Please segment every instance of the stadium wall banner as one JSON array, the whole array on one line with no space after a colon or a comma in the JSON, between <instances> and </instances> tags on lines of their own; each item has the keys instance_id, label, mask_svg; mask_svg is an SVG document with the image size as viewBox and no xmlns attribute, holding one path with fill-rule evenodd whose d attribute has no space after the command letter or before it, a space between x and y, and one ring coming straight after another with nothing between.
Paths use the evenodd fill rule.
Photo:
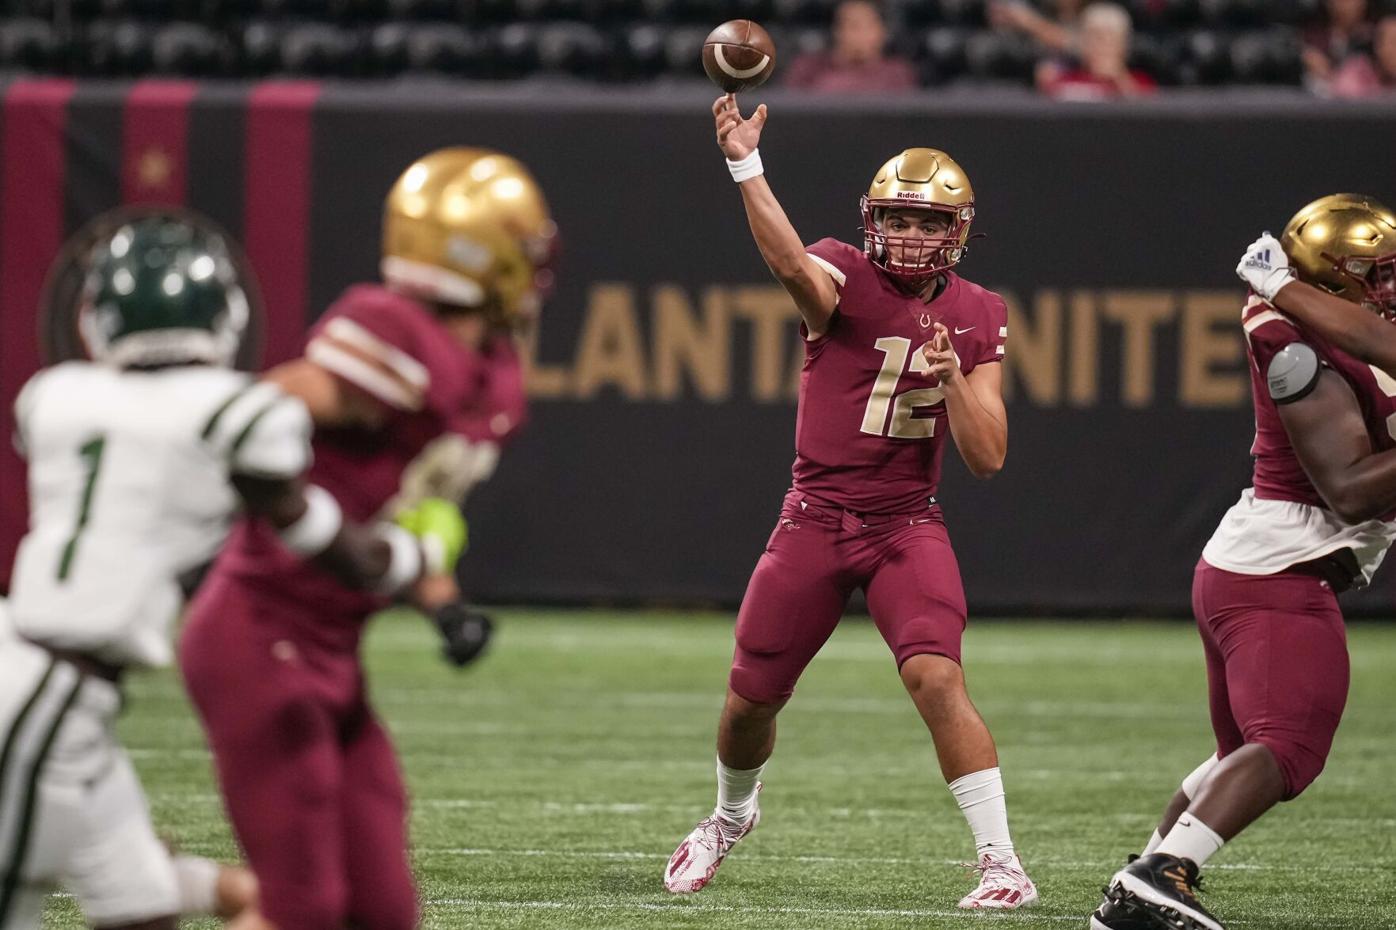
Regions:
<instances>
[{"instance_id":1,"label":"stadium wall banner","mask_svg":"<svg viewBox=\"0 0 1396 930\"><path fill-rule=\"evenodd\" d=\"M533 421L468 505L473 547L463 570L469 589L482 601L735 604L775 519L793 455L794 401L802 352L794 307L760 262L734 189L712 140L708 89L596 90L403 85L108 83L20 80L0 90L0 430L12 431L11 404L22 381L41 363L39 306L45 270L67 234L91 216L122 203L179 203L208 215L243 240L267 304L261 365L293 357L305 328L346 284L376 276L381 200L398 173L419 153L452 144L494 147L524 159L547 192L564 240L558 288L527 348ZM961 273L1002 293L1008 302L1009 458L1001 476L977 483L951 454L940 495L974 612L1187 612L1192 567L1218 519L1248 483L1252 416L1240 314L1244 294L1231 272L1244 245L1320 194L1353 189L1396 201L1384 153L1396 144L1396 114L1374 107L1274 98L1246 103L1169 98L1137 105L1067 106L1020 97L980 100L818 101L775 92L752 94L771 107L762 147L769 182L803 236L860 242L858 198L877 166L901 148L924 144L947 149L967 170L977 193L976 234ZM5 442L0 461L0 565L5 576L25 519L21 464ZM1345 598L1356 613L1390 614L1392 585L1380 576L1373 588Z\"/></svg>"}]
</instances>

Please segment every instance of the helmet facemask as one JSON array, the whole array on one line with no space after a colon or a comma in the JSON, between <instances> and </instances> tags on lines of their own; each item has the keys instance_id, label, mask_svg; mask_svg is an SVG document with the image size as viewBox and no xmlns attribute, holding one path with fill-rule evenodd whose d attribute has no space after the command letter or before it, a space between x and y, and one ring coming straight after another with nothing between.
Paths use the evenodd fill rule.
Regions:
<instances>
[{"instance_id":1,"label":"helmet facemask","mask_svg":"<svg viewBox=\"0 0 1396 930\"><path fill-rule=\"evenodd\" d=\"M1389 321L1396 322L1396 252L1379 257L1353 256L1339 257L1324 253L1323 257L1333 263L1334 270L1353 283L1348 290L1355 296L1360 293L1363 305Z\"/></svg>"},{"instance_id":2,"label":"helmet facemask","mask_svg":"<svg viewBox=\"0 0 1396 930\"><path fill-rule=\"evenodd\" d=\"M871 200L864 194L860 205L863 217L864 250L874 264L911 288L919 288L941 273L953 267L963 258L974 213L973 202L956 206L908 200ZM947 226L944 234L936 236L890 236L882 227L893 210L915 210L938 213L946 218Z\"/></svg>"}]
</instances>

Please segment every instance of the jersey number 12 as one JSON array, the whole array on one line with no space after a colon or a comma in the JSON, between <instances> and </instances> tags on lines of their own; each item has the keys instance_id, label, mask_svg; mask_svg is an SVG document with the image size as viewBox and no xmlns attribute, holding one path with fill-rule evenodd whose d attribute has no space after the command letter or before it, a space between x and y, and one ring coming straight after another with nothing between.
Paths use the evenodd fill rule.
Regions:
<instances>
[{"instance_id":1,"label":"jersey number 12","mask_svg":"<svg viewBox=\"0 0 1396 930\"><path fill-rule=\"evenodd\" d=\"M901 439L922 439L934 436L936 417L914 417L915 408L940 404L945 397L940 387L915 389L893 395L906 367L910 355L910 372L925 375L931 369L923 351L930 343L925 343L912 354L910 340L902 337L884 337L877 340L874 347L885 355L866 406L861 428L862 433ZM889 407L892 421L888 424Z\"/></svg>"}]
</instances>

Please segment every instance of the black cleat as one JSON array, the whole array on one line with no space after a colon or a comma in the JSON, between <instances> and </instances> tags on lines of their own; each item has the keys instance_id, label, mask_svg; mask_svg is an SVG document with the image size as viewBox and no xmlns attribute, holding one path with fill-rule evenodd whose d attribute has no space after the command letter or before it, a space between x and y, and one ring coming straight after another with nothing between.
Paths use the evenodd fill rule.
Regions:
<instances>
[{"instance_id":1,"label":"black cleat","mask_svg":"<svg viewBox=\"0 0 1396 930\"><path fill-rule=\"evenodd\" d=\"M1088 926L1090 930L1156 930L1157 925L1153 917L1132 901L1127 899L1123 892L1114 886L1103 889L1104 897L1102 903L1090 916ZM1141 857L1133 854L1128 857L1128 863L1132 863Z\"/></svg>"},{"instance_id":2,"label":"black cleat","mask_svg":"<svg viewBox=\"0 0 1396 930\"><path fill-rule=\"evenodd\" d=\"M1202 906L1195 894L1200 888L1199 869L1193 861L1155 852L1133 862L1114 876L1107 891L1108 902L1121 906L1130 905L1152 921L1151 927L1161 930L1225 930L1223 924Z\"/></svg>"}]
</instances>

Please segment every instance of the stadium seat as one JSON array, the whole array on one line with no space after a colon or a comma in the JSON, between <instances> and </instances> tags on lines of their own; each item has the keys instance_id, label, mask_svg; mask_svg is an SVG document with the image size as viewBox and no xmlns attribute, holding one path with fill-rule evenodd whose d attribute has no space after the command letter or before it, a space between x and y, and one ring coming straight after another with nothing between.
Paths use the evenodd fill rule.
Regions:
<instances>
[{"instance_id":1,"label":"stadium seat","mask_svg":"<svg viewBox=\"0 0 1396 930\"><path fill-rule=\"evenodd\" d=\"M460 19L463 10L457 0L386 0L386 16L392 20L411 20L415 21L436 20L452 21Z\"/></svg>"},{"instance_id":2,"label":"stadium seat","mask_svg":"<svg viewBox=\"0 0 1396 930\"><path fill-rule=\"evenodd\" d=\"M987 25L985 9L985 0L939 0L941 17L944 23L965 26L983 27Z\"/></svg>"},{"instance_id":3,"label":"stadium seat","mask_svg":"<svg viewBox=\"0 0 1396 930\"><path fill-rule=\"evenodd\" d=\"M323 23L305 23L295 25L287 29L281 37L279 71L289 75L325 77L353 75L360 70L361 62L360 56L361 42L354 32Z\"/></svg>"},{"instance_id":4,"label":"stadium seat","mask_svg":"<svg viewBox=\"0 0 1396 930\"><path fill-rule=\"evenodd\" d=\"M0 69L42 72L60 69L62 65L61 45L51 24L40 19L26 17L0 21Z\"/></svg>"},{"instance_id":5,"label":"stadium seat","mask_svg":"<svg viewBox=\"0 0 1396 930\"><path fill-rule=\"evenodd\" d=\"M80 48L81 73L99 76L134 76L147 73L152 66L151 53L152 29L149 24L135 20L99 20L86 26Z\"/></svg>"},{"instance_id":6,"label":"stadium seat","mask_svg":"<svg viewBox=\"0 0 1396 930\"><path fill-rule=\"evenodd\" d=\"M1032 44L1020 35L989 30L980 30L971 34L966 42L965 53L966 68L969 74L979 80L1025 82L1031 79L1033 66L1036 57Z\"/></svg>"},{"instance_id":7,"label":"stadium seat","mask_svg":"<svg viewBox=\"0 0 1396 930\"><path fill-rule=\"evenodd\" d=\"M522 77L535 71L538 65L537 26L525 23L512 23L493 32L490 37L492 47L491 58L494 64L493 77Z\"/></svg>"},{"instance_id":8,"label":"stadium seat","mask_svg":"<svg viewBox=\"0 0 1396 930\"><path fill-rule=\"evenodd\" d=\"M152 64L154 73L165 75L184 75L200 77L217 77L228 73L235 59L231 45L226 36L201 24L192 22L176 22L162 28L154 34L151 45Z\"/></svg>"},{"instance_id":9,"label":"stadium seat","mask_svg":"<svg viewBox=\"0 0 1396 930\"><path fill-rule=\"evenodd\" d=\"M709 30L703 27L688 26L671 29L665 44L666 71L671 74L682 76L702 76L701 51L703 42Z\"/></svg>"},{"instance_id":10,"label":"stadium seat","mask_svg":"<svg viewBox=\"0 0 1396 930\"><path fill-rule=\"evenodd\" d=\"M623 30L617 49L625 77L636 79L651 78L663 72L666 64L666 47L667 31L660 26L641 23Z\"/></svg>"},{"instance_id":11,"label":"stadium seat","mask_svg":"<svg viewBox=\"0 0 1396 930\"><path fill-rule=\"evenodd\" d=\"M1242 83L1286 84L1297 85L1302 82L1303 70L1301 55L1301 43L1290 30L1273 29L1252 32L1237 37L1230 46L1230 66L1232 77Z\"/></svg>"},{"instance_id":12,"label":"stadium seat","mask_svg":"<svg viewBox=\"0 0 1396 930\"><path fill-rule=\"evenodd\" d=\"M578 76L605 77L614 75L617 70L611 62L611 43L608 37L587 23L552 23L541 28L538 37L538 54L539 66L544 72Z\"/></svg>"},{"instance_id":13,"label":"stadium seat","mask_svg":"<svg viewBox=\"0 0 1396 930\"><path fill-rule=\"evenodd\" d=\"M966 49L969 32L959 27L938 27L930 30L926 33L921 44L922 82L933 85L945 83L961 76L967 71Z\"/></svg>"}]
</instances>

